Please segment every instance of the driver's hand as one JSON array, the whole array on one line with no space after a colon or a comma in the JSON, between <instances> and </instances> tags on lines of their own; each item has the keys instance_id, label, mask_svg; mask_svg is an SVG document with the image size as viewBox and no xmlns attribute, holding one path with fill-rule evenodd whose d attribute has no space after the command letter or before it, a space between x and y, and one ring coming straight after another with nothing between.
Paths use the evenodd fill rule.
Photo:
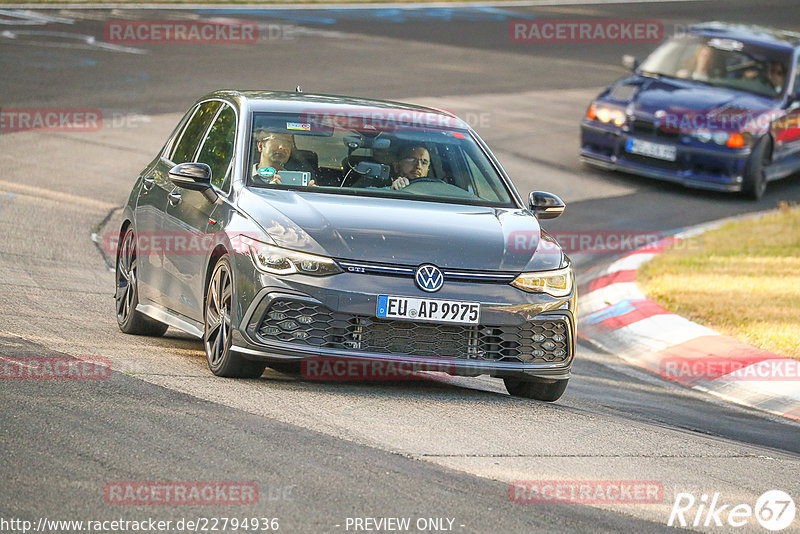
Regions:
<instances>
[{"instance_id":1,"label":"driver's hand","mask_svg":"<svg viewBox=\"0 0 800 534\"><path fill-rule=\"evenodd\" d=\"M270 180L269 183L270 185L275 184L281 184L282 181L280 175L276 173Z\"/></svg>"},{"instance_id":2,"label":"driver's hand","mask_svg":"<svg viewBox=\"0 0 800 534\"><path fill-rule=\"evenodd\" d=\"M393 181L391 187L392 190L399 190L409 185L410 183L409 179L401 176Z\"/></svg>"}]
</instances>

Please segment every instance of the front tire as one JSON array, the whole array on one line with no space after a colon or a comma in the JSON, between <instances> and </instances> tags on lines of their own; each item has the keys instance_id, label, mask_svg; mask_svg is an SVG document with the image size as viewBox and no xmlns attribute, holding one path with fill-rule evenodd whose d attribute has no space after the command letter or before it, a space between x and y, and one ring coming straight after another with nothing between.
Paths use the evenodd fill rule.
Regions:
<instances>
[{"instance_id":1,"label":"front tire","mask_svg":"<svg viewBox=\"0 0 800 534\"><path fill-rule=\"evenodd\" d=\"M559 399L563 394L567 386L569 379L550 380L540 379L509 377L504 377L504 381L506 388L511 395L516 396L535 399L540 401L553 402Z\"/></svg>"},{"instance_id":2,"label":"front tire","mask_svg":"<svg viewBox=\"0 0 800 534\"><path fill-rule=\"evenodd\" d=\"M120 242L120 246L117 250L115 276L116 285L115 296L116 312L118 325L121 331L127 334L153 336L161 336L169 329L167 325L149 317L136 310L138 297L137 259L135 245L135 235L132 228L128 226Z\"/></svg>"},{"instance_id":3,"label":"front tire","mask_svg":"<svg viewBox=\"0 0 800 534\"><path fill-rule=\"evenodd\" d=\"M234 292L231 265L227 257L222 256L217 263L208 284L205 298L204 319L204 331L203 342L210 370L217 376L239 378L259 378L267 365L246 359L231 350L232 342L232 329L231 314Z\"/></svg>"},{"instance_id":4,"label":"front tire","mask_svg":"<svg viewBox=\"0 0 800 534\"><path fill-rule=\"evenodd\" d=\"M766 169L769 163L770 153L769 149L770 145L770 139L766 135L757 141L747 162L744 173L742 192L749 198L756 201L761 199L766 189L767 184Z\"/></svg>"}]
</instances>

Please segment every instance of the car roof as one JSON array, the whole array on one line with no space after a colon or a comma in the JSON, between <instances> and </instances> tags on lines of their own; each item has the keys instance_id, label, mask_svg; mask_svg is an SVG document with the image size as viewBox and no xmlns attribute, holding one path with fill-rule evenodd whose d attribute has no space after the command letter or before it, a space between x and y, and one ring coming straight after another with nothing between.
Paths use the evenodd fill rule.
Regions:
<instances>
[{"instance_id":1,"label":"car roof","mask_svg":"<svg viewBox=\"0 0 800 534\"><path fill-rule=\"evenodd\" d=\"M201 100L212 98L219 98L238 103L242 107L246 105L252 112L282 112L312 115L337 114L378 117L387 119L407 116L407 114L420 114L428 123L469 130L468 124L447 111L439 109L399 102L337 95L283 91L233 90L220 90L205 95Z\"/></svg>"},{"instance_id":2,"label":"car roof","mask_svg":"<svg viewBox=\"0 0 800 534\"><path fill-rule=\"evenodd\" d=\"M724 23L714 21L689 26L688 31L692 33L707 36L734 39L751 44L757 44L784 49L796 49L800 44L800 33L769 27L754 25Z\"/></svg>"}]
</instances>

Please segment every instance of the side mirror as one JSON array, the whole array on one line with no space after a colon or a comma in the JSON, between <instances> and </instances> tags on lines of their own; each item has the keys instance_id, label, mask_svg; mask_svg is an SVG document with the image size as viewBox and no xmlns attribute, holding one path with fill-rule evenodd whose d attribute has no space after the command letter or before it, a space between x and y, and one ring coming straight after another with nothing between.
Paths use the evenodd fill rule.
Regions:
<instances>
[{"instance_id":1,"label":"side mirror","mask_svg":"<svg viewBox=\"0 0 800 534\"><path fill-rule=\"evenodd\" d=\"M794 93L790 94L789 101L788 99L789 104L788 109L790 111L800 108L800 86L799 86L795 89ZM795 85L800 85L800 79L799 77Z\"/></svg>"},{"instance_id":2,"label":"side mirror","mask_svg":"<svg viewBox=\"0 0 800 534\"><path fill-rule=\"evenodd\" d=\"M559 217L563 212L566 206L564 202L557 196L551 193L538 191L530 192L529 199L529 210L539 219L553 219Z\"/></svg>"},{"instance_id":3,"label":"side mirror","mask_svg":"<svg viewBox=\"0 0 800 534\"><path fill-rule=\"evenodd\" d=\"M168 174L170 181L175 185L184 189L198 191L202 192L211 202L217 201L217 196L211 186L212 171L207 164L201 163L188 162L177 165L170 170Z\"/></svg>"},{"instance_id":4,"label":"side mirror","mask_svg":"<svg viewBox=\"0 0 800 534\"><path fill-rule=\"evenodd\" d=\"M622 56L622 65L629 70L634 71L638 68L640 62L636 57L627 54Z\"/></svg>"}]
</instances>

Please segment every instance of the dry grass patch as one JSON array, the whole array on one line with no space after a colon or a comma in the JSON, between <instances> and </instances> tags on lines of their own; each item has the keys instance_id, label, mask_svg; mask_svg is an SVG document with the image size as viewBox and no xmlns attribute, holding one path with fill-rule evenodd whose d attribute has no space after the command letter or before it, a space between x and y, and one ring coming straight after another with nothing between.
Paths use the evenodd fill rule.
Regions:
<instances>
[{"instance_id":1,"label":"dry grass patch","mask_svg":"<svg viewBox=\"0 0 800 534\"><path fill-rule=\"evenodd\" d=\"M782 204L780 212L752 221L738 221L679 243L643 266L637 276L637 282L650 298L669 310L715 330L771 352L800 359L800 208Z\"/></svg>"}]
</instances>

